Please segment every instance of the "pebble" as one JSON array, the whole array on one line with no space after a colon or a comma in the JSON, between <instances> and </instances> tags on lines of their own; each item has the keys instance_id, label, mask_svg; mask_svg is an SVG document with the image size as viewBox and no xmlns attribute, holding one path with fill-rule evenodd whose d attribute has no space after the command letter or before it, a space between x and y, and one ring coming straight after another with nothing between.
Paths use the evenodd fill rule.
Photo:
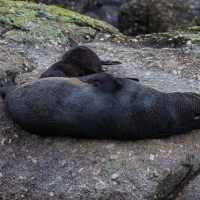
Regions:
<instances>
[{"instance_id":1,"label":"pebble","mask_svg":"<svg viewBox=\"0 0 200 200\"><path fill-rule=\"evenodd\" d=\"M176 75L178 74L176 70L173 70L173 74Z\"/></svg>"},{"instance_id":2,"label":"pebble","mask_svg":"<svg viewBox=\"0 0 200 200\"><path fill-rule=\"evenodd\" d=\"M113 181L113 185L117 185L117 182L115 181Z\"/></svg>"},{"instance_id":3,"label":"pebble","mask_svg":"<svg viewBox=\"0 0 200 200\"><path fill-rule=\"evenodd\" d=\"M8 42L2 40L1 42L0 40L0 44L8 44Z\"/></svg>"},{"instance_id":4,"label":"pebble","mask_svg":"<svg viewBox=\"0 0 200 200\"><path fill-rule=\"evenodd\" d=\"M110 158L112 160L116 160L118 157L118 155L111 155Z\"/></svg>"},{"instance_id":5,"label":"pebble","mask_svg":"<svg viewBox=\"0 0 200 200\"><path fill-rule=\"evenodd\" d=\"M134 191L136 189L135 185L133 185L131 186Z\"/></svg>"},{"instance_id":6,"label":"pebble","mask_svg":"<svg viewBox=\"0 0 200 200\"><path fill-rule=\"evenodd\" d=\"M112 175L111 178L112 180L116 180L119 176L120 175L116 173Z\"/></svg>"},{"instance_id":7,"label":"pebble","mask_svg":"<svg viewBox=\"0 0 200 200\"><path fill-rule=\"evenodd\" d=\"M153 161L155 159L155 155L151 154L150 153L149 160Z\"/></svg>"},{"instance_id":8,"label":"pebble","mask_svg":"<svg viewBox=\"0 0 200 200\"><path fill-rule=\"evenodd\" d=\"M82 172L84 168L82 168L78 170L80 174L81 171Z\"/></svg>"},{"instance_id":9,"label":"pebble","mask_svg":"<svg viewBox=\"0 0 200 200\"><path fill-rule=\"evenodd\" d=\"M64 167L66 163L65 159L64 161L63 159L60 163L62 167Z\"/></svg>"},{"instance_id":10,"label":"pebble","mask_svg":"<svg viewBox=\"0 0 200 200\"><path fill-rule=\"evenodd\" d=\"M114 147L116 145L113 143L111 143L107 145L106 144L106 148L110 149Z\"/></svg>"},{"instance_id":11,"label":"pebble","mask_svg":"<svg viewBox=\"0 0 200 200\"><path fill-rule=\"evenodd\" d=\"M54 193L53 192L49 192L49 196L53 197L54 195Z\"/></svg>"},{"instance_id":12,"label":"pebble","mask_svg":"<svg viewBox=\"0 0 200 200\"><path fill-rule=\"evenodd\" d=\"M102 181L98 182L96 185L96 189L102 190L105 189L105 183Z\"/></svg>"}]
</instances>

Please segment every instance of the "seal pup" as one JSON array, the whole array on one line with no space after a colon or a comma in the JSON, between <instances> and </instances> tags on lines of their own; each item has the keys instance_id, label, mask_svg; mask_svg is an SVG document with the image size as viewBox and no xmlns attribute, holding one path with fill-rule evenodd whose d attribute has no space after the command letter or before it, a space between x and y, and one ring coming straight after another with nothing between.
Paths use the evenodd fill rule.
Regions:
<instances>
[{"instance_id":1,"label":"seal pup","mask_svg":"<svg viewBox=\"0 0 200 200\"><path fill-rule=\"evenodd\" d=\"M106 139L127 139L131 140L135 139L156 138L183 133L195 129L200 128L200 95L195 93L182 93L176 92L170 93L161 91L145 85L133 80L122 78L115 78L111 75L106 73L99 73L83 77L75 78L47 78L27 83L13 90L7 94L4 103L6 111L10 118L22 128L29 132L42 135L67 136L81 138Z\"/></svg>"},{"instance_id":2,"label":"seal pup","mask_svg":"<svg viewBox=\"0 0 200 200\"><path fill-rule=\"evenodd\" d=\"M40 78L53 77L74 77L87 75L95 73L100 73L104 70L102 70L102 65L117 65L122 63L118 61L109 61L111 60L105 61L101 61L97 54L89 48L85 46L81 45L78 45L73 39L69 37L70 45L72 48L67 51L59 61L55 63L42 74Z\"/></svg>"}]
</instances>

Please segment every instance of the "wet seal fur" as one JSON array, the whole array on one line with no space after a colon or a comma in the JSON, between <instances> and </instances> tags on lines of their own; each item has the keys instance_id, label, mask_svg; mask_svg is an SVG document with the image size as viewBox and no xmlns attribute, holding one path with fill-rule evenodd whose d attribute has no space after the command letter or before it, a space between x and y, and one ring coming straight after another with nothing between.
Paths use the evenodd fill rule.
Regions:
<instances>
[{"instance_id":1,"label":"wet seal fur","mask_svg":"<svg viewBox=\"0 0 200 200\"><path fill-rule=\"evenodd\" d=\"M116 78L106 73L101 73L77 78L47 78L25 84L15 89L8 93L5 99L5 109L12 120L18 124L22 128L29 132L42 135L67 136L81 138L108 139L131 139L158 138L164 136L179 134L194 129L200 128L200 95L195 93L178 93L180 92L169 93L157 90L133 80L122 78Z\"/></svg>"},{"instance_id":2,"label":"wet seal fur","mask_svg":"<svg viewBox=\"0 0 200 200\"><path fill-rule=\"evenodd\" d=\"M82 45L78 45L73 39L69 37L70 45L73 47L67 51L63 56L60 61L59 61L55 63L42 74L40 78L53 77L74 77L87 75L96 73L100 73L104 70L102 70L102 65L116 65L121 64L121 62L115 61L101 61L100 59L94 51L87 47Z\"/></svg>"}]
</instances>

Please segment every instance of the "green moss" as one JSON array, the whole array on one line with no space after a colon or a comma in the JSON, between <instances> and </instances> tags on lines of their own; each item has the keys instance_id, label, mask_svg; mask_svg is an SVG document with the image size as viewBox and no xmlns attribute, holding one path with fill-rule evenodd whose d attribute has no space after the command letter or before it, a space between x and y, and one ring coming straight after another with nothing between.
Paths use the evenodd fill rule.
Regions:
<instances>
[{"instance_id":1,"label":"green moss","mask_svg":"<svg viewBox=\"0 0 200 200\"><path fill-rule=\"evenodd\" d=\"M100 31L104 32L113 33L118 33L118 30L104 22L97 20L91 18L59 7L53 5L49 6L42 4L37 4L29 2L21 1L14 1L4 0L0 2L0 23L5 24L6 29L10 30L11 34L10 35L16 34L18 36L25 42L37 43L41 42L41 38L48 39L55 39L58 37L63 37L67 38L67 33L69 34L78 33L82 35L86 34L93 35Z\"/></svg>"},{"instance_id":2,"label":"green moss","mask_svg":"<svg viewBox=\"0 0 200 200\"><path fill-rule=\"evenodd\" d=\"M194 34L196 33L192 33L190 34L183 34L183 37L188 39L192 41L200 41L200 33Z\"/></svg>"},{"instance_id":3,"label":"green moss","mask_svg":"<svg viewBox=\"0 0 200 200\"><path fill-rule=\"evenodd\" d=\"M194 31L200 31L200 26L191 26L193 27L189 27L188 29Z\"/></svg>"}]
</instances>

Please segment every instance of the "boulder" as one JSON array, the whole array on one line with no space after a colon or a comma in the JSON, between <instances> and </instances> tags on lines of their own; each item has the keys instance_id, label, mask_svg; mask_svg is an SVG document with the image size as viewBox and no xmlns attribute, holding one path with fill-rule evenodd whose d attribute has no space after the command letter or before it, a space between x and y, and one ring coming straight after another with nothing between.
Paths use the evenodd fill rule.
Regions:
<instances>
[{"instance_id":1,"label":"boulder","mask_svg":"<svg viewBox=\"0 0 200 200\"><path fill-rule=\"evenodd\" d=\"M99 19L108 23L116 27L118 27L118 14L119 6L124 3L125 3L125 0L101 0L97 1L89 0L81 0L83 1L75 0L63 0L65 1L59 0L30 0L33 2L39 3L43 3L49 5L57 5L57 6L72 10L76 12L81 13L96 19Z\"/></svg>"},{"instance_id":2,"label":"boulder","mask_svg":"<svg viewBox=\"0 0 200 200\"><path fill-rule=\"evenodd\" d=\"M148 33L154 33L163 32L172 29L176 29L185 28L191 26L200 25L200 2L196 0L191 1L189 0L177 0L179 1L173 0L168 1L160 0L143 0L141 1L135 0L127 2L120 7L119 16L119 30L124 33L128 35L134 35Z\"/></svg>"},{"instance_id":3,"label":"boulder","mask_svg":"<svg viewBox=\"0 0 200 200\"><path fill-rule=\"evenodd\" d=\"M4 109L4 102L0 99L0 195L0 199L28 199L32 200L39 199L107 199L111 200L118 199L142 199L199 199L200 143L199 130L193 131L180 135L165 138L131 141L109 140L91 140L62 137L51 137L32 134L24 131L10 120ZM102 22L53 6L46 6L42 4L36 4L25 2L15 2L4 0L0 2L0 52L1 86L5 81L6 75L18 74L15 81L17 86L33 80L37 80L45 69L61 58L68 44L68 35L95 51L102 60L120 60L122 65L105 66L104 70L118 77L132 77L139 78L141 82L165 91L190 91L199 93L199 83L200 77L199 66L200 62L199 35L199 27L194 27L190 30L148 35L132 38L119 34L118 30Z\"/></svg>"}]
</instances>

